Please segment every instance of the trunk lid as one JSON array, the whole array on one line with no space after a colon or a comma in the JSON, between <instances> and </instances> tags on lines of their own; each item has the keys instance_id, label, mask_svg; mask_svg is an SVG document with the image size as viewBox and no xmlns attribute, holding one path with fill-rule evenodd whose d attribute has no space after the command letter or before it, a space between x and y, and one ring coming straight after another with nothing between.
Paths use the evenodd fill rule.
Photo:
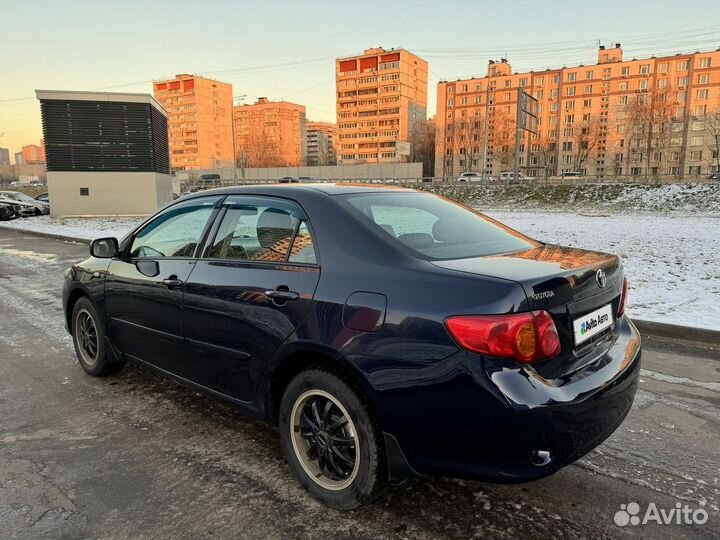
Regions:
<instances>
[{"instance_id":1,"label":"trunk lid","mask_svg":"<svg viewBox=\"0 0 720 540\"><path fill-rule=\"evenodd\" d=\"M599 348L610 343L616 334L616 317L623 286L623 270L619 259L616 255L548 244L533 249L502 255L441 261L432 261L435 265L446 269L511 280L523 285L528 301L528 310L546 310L552 315L560 337L562 350L559 357L534 363L535 368L543 377L554 378L575 371L594 358ZM588 337L576 337L573 322L577 320L579 325L584 317L609 304L612 318L612 325Z\"/></svg>"}]
</instances>

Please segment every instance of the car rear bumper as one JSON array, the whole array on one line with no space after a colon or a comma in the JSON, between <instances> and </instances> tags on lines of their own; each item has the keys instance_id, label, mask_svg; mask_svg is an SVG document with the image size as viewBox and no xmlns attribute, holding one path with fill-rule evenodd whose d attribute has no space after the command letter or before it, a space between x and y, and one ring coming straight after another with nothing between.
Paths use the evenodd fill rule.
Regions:
<instances>
[{"instance_id":1,"label":"car rear bumper","mask_svg":"<svg viewBox=\"0 0 720 540\"><path fill-rule=\"evenodd\" d=\"M393 398L382 397L385 431L394 436L409 468L420 473L508 483L529 481L547 476L584 455L602 442L618 428L631 408L639 379L641 350L639 333L627 318L618 322L618 334L614 343L578 373L566 376L564 380L548 381L520 365L488 359L481 359L476 355L460 352L445 360L449 365L441 377L435 374L433 383L406 390L397 389Z\"/></svg>"}]
</instances>

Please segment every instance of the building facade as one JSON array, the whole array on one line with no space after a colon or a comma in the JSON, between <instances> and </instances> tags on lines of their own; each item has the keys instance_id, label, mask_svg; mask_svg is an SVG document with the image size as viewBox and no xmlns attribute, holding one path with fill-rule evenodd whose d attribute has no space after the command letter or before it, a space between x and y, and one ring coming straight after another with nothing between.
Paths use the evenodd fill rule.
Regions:
<instances>
[{"instance_id":1,"label":"building facade","mask_svg":"<svg viewBox=\"0 0 720 540\"><path fill-rule=\"evenodd\" d=\"M23 164L37 164L46 162L45 155L44 143L41 143L41 145L36 145L34 144L22 146Z\"/></svg>"},{"instance_id":2,"label":"building facade","mask_svg":"<svg viewBox=\"0 0 720 540\"><path fill-rule=\"evenodd\" d=\"M486 77L438 83L435 176L454 176L467 171L482 172L485 155L485 173L496 176L513 168L518 88L536 98L538 118L534 134L523 132L520 145L520 168L527 176L540 177L575 171L594 177L617 176L648 176L696 177L717 170L719 160L717 143L720 132L720 51L625 60L620 43L611 48L599 47L597 64L515 73L507 61L489 62Z\"/></svg>"},{"instance_id":3,"label":"building facade","mask_svg":"<svg viewBox=\"0 0 720 540\"><path fill-rule=\"evenodd\" d=\"M336 125L328 122L307 122L307 155L306 164L309 166L316 166L335 165L337 162L335 150Z\"/></svg>"},{"instance_id":4,"label":"building facade","mask_svg":"<svg viewBox=\"0 0 720 540\"><path fill-rule=\"evenodd\" d=\"M255 104L234 106L234 112L237 162L245 167L276 167L304 165L307 153L306 140L307 121L305 106L284 101L270 101L262 96Z\"/></svg>"},{"instance_id":5,"label":"building facade","mask_svg":"<svg viewBox=\"0 0 720 540\"><path fill-rule=\"evenodd\" d=\"M403 49L386 50L381 48L366 49L362 55L336 59L336 69L337 159L339 164L400 162L406 160L409 153L409 141L417 123L424 122L427 116L427 87L428 65L426 61Z\"/></svg>"},{"instance_id":6,"label":"building facade","mask_svg":"<svg viewBox=\"0 0 720 540\"><path fill-rule=\"evenodd\" d=\"M232 85L194 75L180 74L173 79L154 82L154 97L163 106L168 116L170 159L172 170L209 169L233 165Z\"/></svg>"},{"instance_id":7,"label":"building facade","mask_svg":"<svg viewBox=\"0 0 720 540\"><path fill-rule=\"evenodd\" d=\"M166 112L149 94L140 94L37 90L36 94L41 106L41 114L46 156L48 191L52 203L51 212L53 216L119 215L148 215L172 200L172 187L169 162Z\"/></svg>"}]
</instances>

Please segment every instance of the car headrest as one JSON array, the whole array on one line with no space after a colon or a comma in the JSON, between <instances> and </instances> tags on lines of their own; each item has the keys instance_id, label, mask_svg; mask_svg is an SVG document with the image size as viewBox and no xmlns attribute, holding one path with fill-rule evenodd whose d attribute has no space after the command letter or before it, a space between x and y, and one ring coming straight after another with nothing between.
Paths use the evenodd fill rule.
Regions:
<instances>
[{"instance_id":1,"label":"car headrest","mask_svg":"<svg viewBox=\"0 0 720 540\"><path fill-rule=\"evenodd\" d=\"M415 249L421 249L430 247L434 245L434 239L430 234L424 233L405 233L407 234L402 234L397 237L398 240L409 247Z\"/></svg>"},{"instance_id":2,"label":"car headrest","mask_svg":"<svg viewBox=\"0 0 720 540\"><path fill-rule=\"evenodd\" d=\"M294 224L293 219L287 211L274 208L266 208L260 215L256 225L258 240L260 244L263 248L269 248L278 242L284 240L289 240L292 236L294 229Z\"/></svg>"},{"instance_id":3,"label":"car headrest","mask_svg":"<svg viewBox=\"0 0 720 540\"><path fill-rule=\"evenodd\" d=\"M440 218L433 224L432 233L435 239L435 240L443 242L453 242L462 240L466 237L466 232L460 221L450 218Z\"/></svg>"}]
</instances>

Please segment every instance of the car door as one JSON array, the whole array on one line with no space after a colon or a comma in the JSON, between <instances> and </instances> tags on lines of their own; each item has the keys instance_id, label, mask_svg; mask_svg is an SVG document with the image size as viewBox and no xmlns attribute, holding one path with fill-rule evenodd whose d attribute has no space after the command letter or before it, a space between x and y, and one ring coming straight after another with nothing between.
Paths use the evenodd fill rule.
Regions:
<instances>
[{"instance_id":1,"label":"car door","mask_svg":"<svg viewBox=\"0 0 720 540\"><path fill-rule=\"evenodd\" d=\"M124 243L123 256L112 261L108 269L105 287L105 305L108 335L112 343L120 352L179 375L186 375L182 309L183 288L196 262L195 253L203 239L215 214L219 211L218 204L222 198L215 196L197 198L173 205L146 224Z\"/></svg>"},{"instance_id":2,"label":"car door","mask_svg":"<svg viewBox=\"0 0 720 540\"><path fill-rule=\"evenodd\" d=\"M252 400L259 379L272 355L308 314L320 272L308 220L298 205L283 199L268 197L230 196L224 202L204 254L198 261L184 289L185 332L190 366L193 371L193 379L212 389L245 401Z\"/></svg>"}]
</instances>

